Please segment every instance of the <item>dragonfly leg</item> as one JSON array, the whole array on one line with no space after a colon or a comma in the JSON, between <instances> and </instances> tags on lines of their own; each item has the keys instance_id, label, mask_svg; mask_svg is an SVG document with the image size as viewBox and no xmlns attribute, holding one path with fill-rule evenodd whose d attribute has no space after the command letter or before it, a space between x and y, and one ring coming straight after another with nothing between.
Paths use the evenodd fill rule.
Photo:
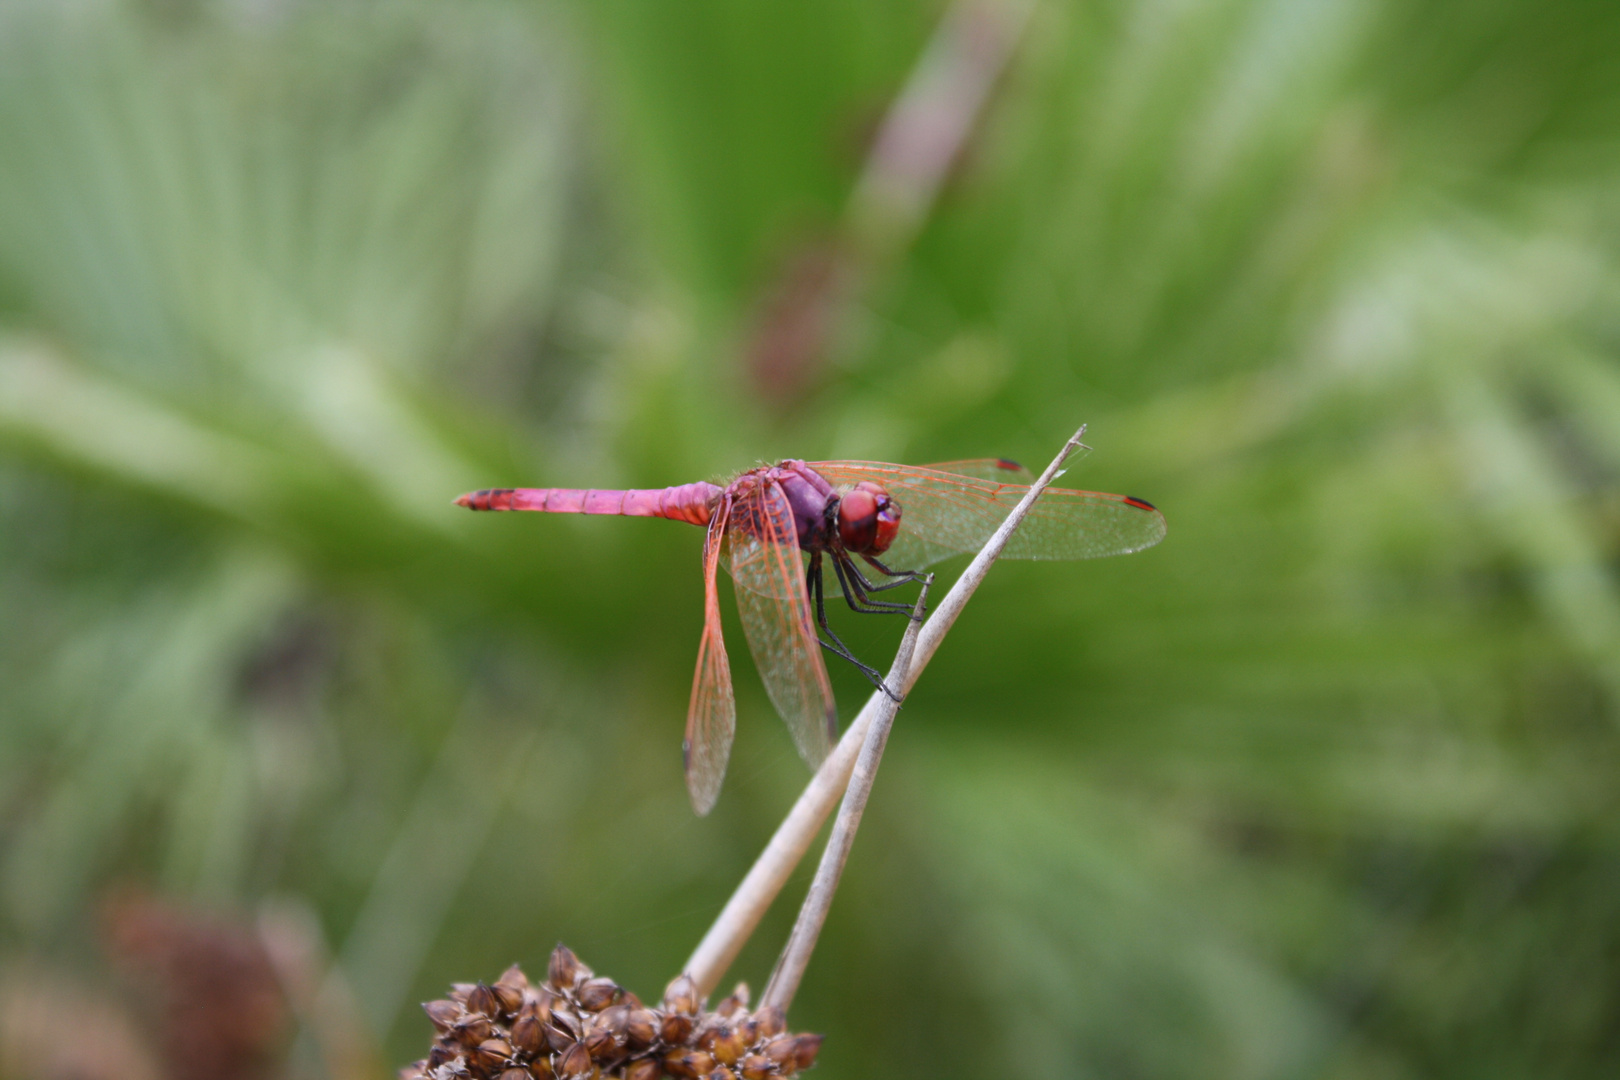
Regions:
<instances>
[{"instance_id":1,"label":"dragonfly leg","mask_svg":"<svg viewBox=\"0 0 1620 1080\"><path fill-rule=\"evenodd\" d=\"M886 576L895 579L882 585L873 585L862 576L861 581L869 591L881 591L914 581L920 580L926 575L924 571L916 570L893 570L872 556L862 554L862 558ZM855 565L851 559L848 569L856 571Z\"/></svg>"},{"instance_id":2,"label":"dragonfly leg","mask_svg":"<svg viewBox=\"0 0 1620 1080\"><path fill-rule=\"evenodd\" d=\"M895 701L901 700L885 683L880 672L857 659L831 629L826 617L823 590L823 582L820 553L813 553L807 573L807 583L814 599L818 626L827 634L827 639L818 638L819 644L856 667L881 691Z\"/></svg>"},{"instance_id":3,"label":"dragonfly leg","mask_svg":"<svg viewBox=\"0 0 1620 1080\"><path fill-rule=\"evenodd\" d=\"M846 553L843 557L843 568L852 578L852 583L864 602L875 604L880 610L889 611L895 610L895 605L880 604L869 600L865 593L885 591L911 582L925 580L930 576L925 571L894 571L871 557L863 554L862 557L882 572L895 579L880 585L873 584L860 571L857 564ZM912 607L905 605L899 605L909 611Z\"/></svg>"},{"instance_id":4,"label":"dragonfly leg","mask_svg":"<svg viewBox=\"0 0 1620 1080\"><path fill-rule=\"evenodd\" d=\"M867 596L862 586L866 581L846 555L840 557L836 552L833 556L835 571L847 602L851 609L861 613L911 613L914 605L874 601Z\"/></svg>"}]
</instances>

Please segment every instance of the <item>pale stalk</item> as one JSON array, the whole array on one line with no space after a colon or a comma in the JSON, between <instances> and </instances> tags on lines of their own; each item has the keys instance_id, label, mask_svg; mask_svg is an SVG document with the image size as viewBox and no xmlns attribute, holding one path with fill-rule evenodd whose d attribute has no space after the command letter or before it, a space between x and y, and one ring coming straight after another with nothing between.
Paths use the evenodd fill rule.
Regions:
<instances>
[{"instance_id":1,"label":"pale stalk","mask_svg":"<svg viewBox=\"0 0 1620 1080\"><path fill-rule=\"evenodd\" d=\"M882 261L892 257L920 231L952 167L973 133L993 89L1009 62L1035 6L1032 0L956 0L945 13L898 97L889 107L845 211L845 234L870 257Z\"/></svg>"},{"instance_id":2,"label":"pale stalk","mask_svg":"<svg viewBox=\"0 0 1620 1080\"><path fill-rule=\"evenodd\" d=\"M799 862L847 786L858 755L887 696L875 691L807 786L683 968L696 982L701 997L711 994ZM964 571L918 633L912 660L903 673L891 668L890 683L903 697L914 683L1036 499L1057 476L1068 457L1081 445L1084 426L1070 439Z\"/></svg>"},{"instance_id":3,"label":"pale stalk","mask_svg":"<svg viewBox=\"0 0 1620 1080\"><path fill-rule=\"evenodd\" d=\"M861 820L901 699L884 696L864 739L816 873L807 892L798 917L762 997L762 1006L779 1008L784 1015L791 1004L827 916ZM932 575L925 577L914 613L904 635L893 668L897 683L904 684L910 671Z\"/></svg>"}]
</instances>

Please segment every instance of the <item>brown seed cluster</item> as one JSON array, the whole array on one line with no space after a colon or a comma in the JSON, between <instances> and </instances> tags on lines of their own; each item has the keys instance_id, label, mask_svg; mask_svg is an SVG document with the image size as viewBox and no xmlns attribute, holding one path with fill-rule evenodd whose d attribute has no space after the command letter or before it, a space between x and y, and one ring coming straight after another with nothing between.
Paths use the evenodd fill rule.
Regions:
<instances>
[{"instance_id":1,"label":"brown seed cluster","mask_svg":"<svg viewBox=\"0 0 1620 1080\"><path fill-rule=\"evenodd\" d=\"M747 987L742 985L712 1011L703 1011L693 981L684 975L671 982L658 1008L645 1007L636 996L606 978L597 977L566 947L559 944L551 956L546 982L534 986L516 964L492 984L455 984L449 998L423 1004L436 1032L429 1056L399 1071L400 1080L599 1080L603 1077L648 1080L669 1076L693 1080L759 1080L791 1076L813 1065L823 1037L787 1034L782 1011L771 1007L749 1012Z\"/></svg>"},{"instance_id":2,"label":"brown seed cluster","mask_svg":"<svg viewBox=\"0 0 1620 1080\"><path fill-rule=\"evenodd\" d=\"M272 960L251 922L130 889L110 896L103 910L110 953L131 978L145 1008L147 1030L161 1040L169 1073L178 1080L255 1080L274 1075L284 1047L290 1015Z\"/></svg>"}]
</instances>

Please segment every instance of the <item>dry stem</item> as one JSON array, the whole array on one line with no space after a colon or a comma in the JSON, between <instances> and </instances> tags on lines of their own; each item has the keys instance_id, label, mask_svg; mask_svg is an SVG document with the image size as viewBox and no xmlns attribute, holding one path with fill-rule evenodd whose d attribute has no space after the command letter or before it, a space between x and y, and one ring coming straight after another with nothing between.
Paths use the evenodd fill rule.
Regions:
<instances>
[{"instance_id":1,"label":"dry stem","mask_svg":"<svg viewBox=\"0 0 1620 1080\"><path fill-rule=\"evenodd\" d=\"M819 865L794 926L762 998L762 1006L779 1008L785 1014L791 1004L824 924L866 806L884 749L902 701L885 696L865 737ZM891 674L898 685L906 685L933 575L925 577L911 620L903 637Z\"/></svg>"},{"instance_id":2,"label":"dry stem","mask_svg":"<svg viewBox=\"0 0 1620 1080\"><path fill-rule=\"evenodd\" d=\"M913 238L922 225L952 165L968 141L995 84L1008 63L1034 7L1032 0L956 0L945 14L898 98L890 106L845 212L845 233L872 258L886 259Z\"/></svg>"},{"instance_id":3,"label":"dry stem","mask_svg":"<svg viewBox=\"0 0 1620 1080\"><path fill-rule=\"evenodd\" d=\"M705 997L712 992L813 840L849 780L867 736L888 697L877 691L868 701L808 785L686 964L685 970ZM889 684L904 696L910 689L1036 499L1061 472L1062 464L1081 444L1084 426L1070 439L965 570L917 634L911 662L902 670L891 669Z\"/></svg>"}]
</instances>

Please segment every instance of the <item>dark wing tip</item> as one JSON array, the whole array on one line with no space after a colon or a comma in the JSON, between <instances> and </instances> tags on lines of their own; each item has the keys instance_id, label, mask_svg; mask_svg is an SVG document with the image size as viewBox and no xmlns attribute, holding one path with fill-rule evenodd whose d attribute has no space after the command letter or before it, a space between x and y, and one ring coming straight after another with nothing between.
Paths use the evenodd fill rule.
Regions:
<instances>
[{"instance_id":1,"label":"dark wing tip","mask_svg":"<svg viewBox=\"0 0 1620 1080\"><path fill-rule=\"evenodd\" d=\"M1150 511L1155 511L1158 509L1153 505L1145 500L1129 496L1123 496L1123 501L1138 508Z\"/></svg>"},{"instance_id":2,"label":"dark wing tip","mask_svg":"<svg viewBox=\"0 0 1620 1080\"><path fill-rule=\"evenodd\" d=\"M1019 463L1010 459L1002 458L998 458L996 461L996 467L1009 471L1018 472L1023 471L1023 466Z\"/></svg>"}]
</instances>

